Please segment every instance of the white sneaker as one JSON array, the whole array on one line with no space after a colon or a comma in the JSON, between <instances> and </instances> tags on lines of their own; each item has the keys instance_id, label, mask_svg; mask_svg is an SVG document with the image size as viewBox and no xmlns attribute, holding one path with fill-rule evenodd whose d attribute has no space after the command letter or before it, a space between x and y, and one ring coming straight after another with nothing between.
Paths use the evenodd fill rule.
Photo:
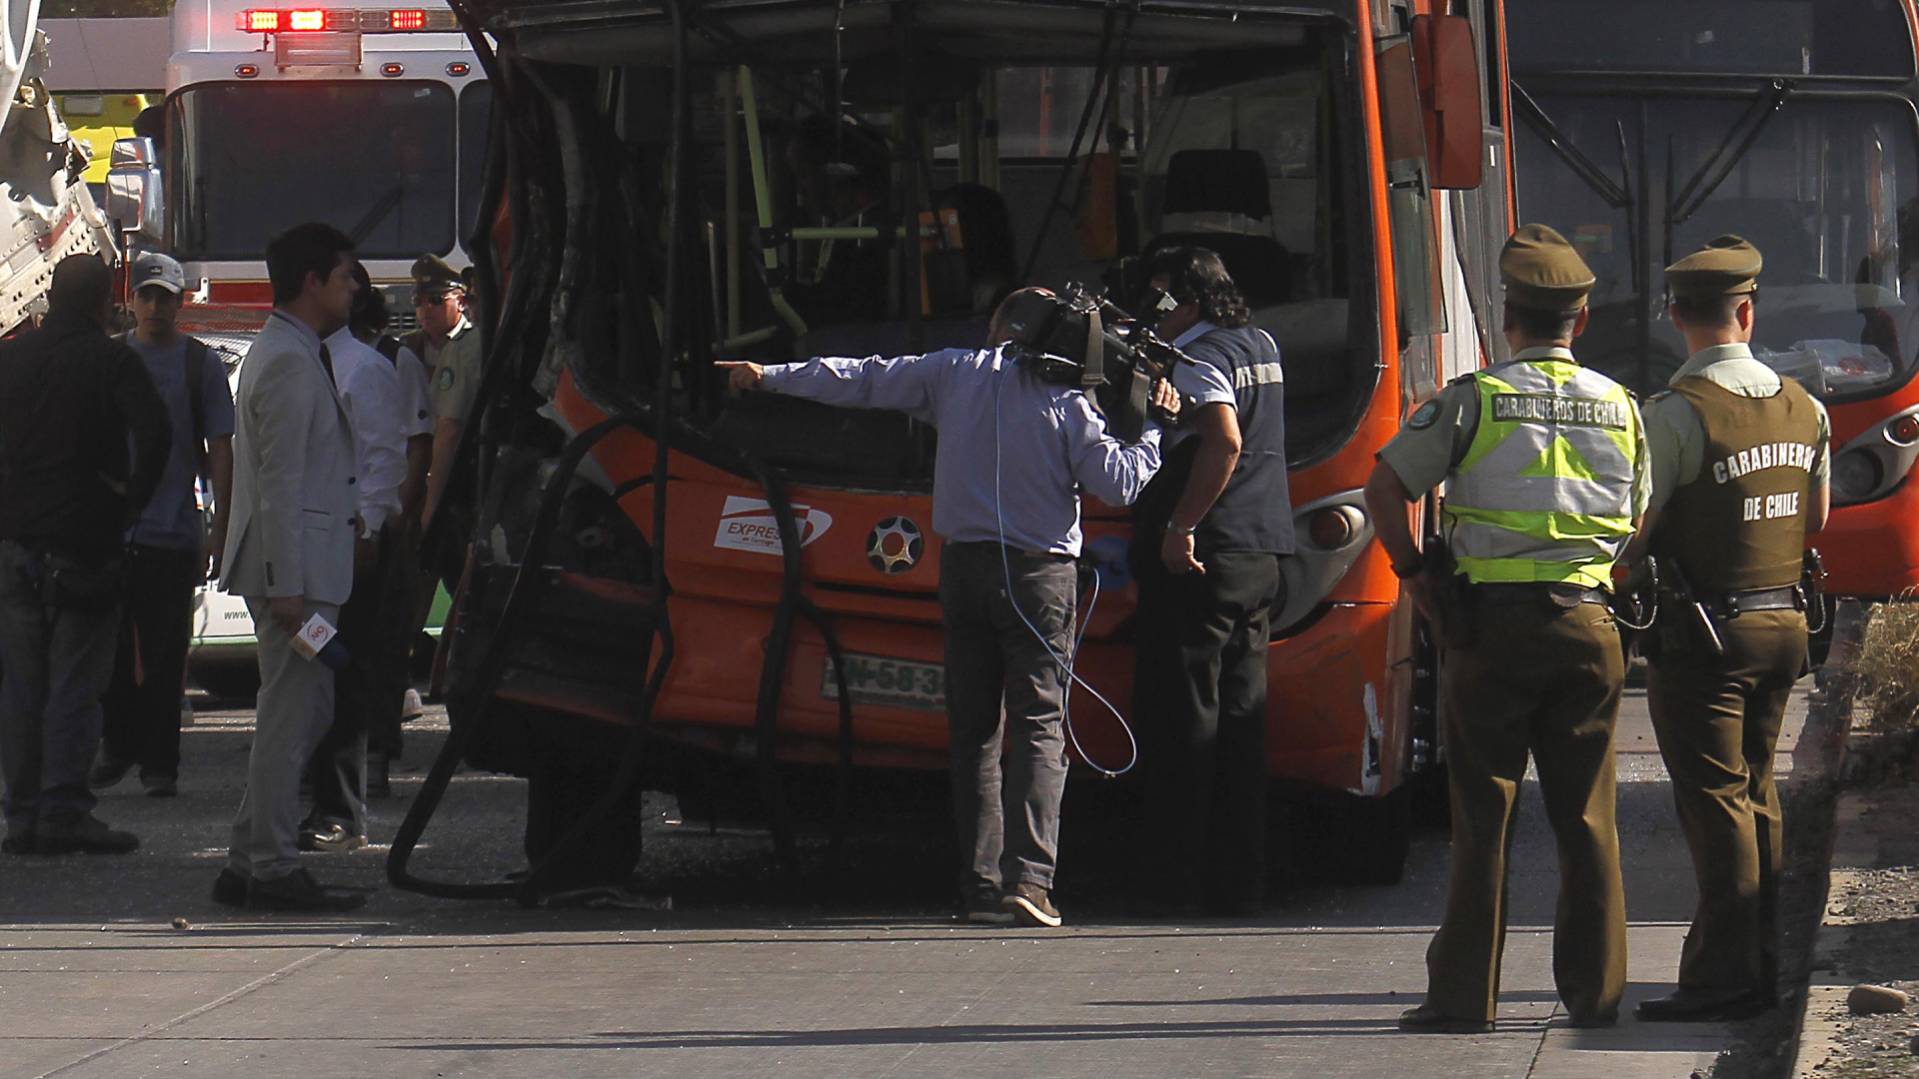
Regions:
<instances>
[{"instance_id":1,"label":"white sneaker","mask_svg":"<svg viewBox=\"0 0 1919 1079\"><path fill-rule=\"evenodd\" d=\"M409 687L405 692L403 701L402 718L403 722L420 718L424 712L423 701L417 689Z\"/></svg>"}]
</instances>

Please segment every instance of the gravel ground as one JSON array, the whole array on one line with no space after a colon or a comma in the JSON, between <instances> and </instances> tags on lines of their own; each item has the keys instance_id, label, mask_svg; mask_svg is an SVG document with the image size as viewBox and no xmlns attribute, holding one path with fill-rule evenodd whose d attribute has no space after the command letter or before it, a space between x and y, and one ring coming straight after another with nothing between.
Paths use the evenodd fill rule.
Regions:
<instances>
[{"instance_id":1,"label":"gravel ground","mask_svg":"<svg viewBox=\"0 0 1919 1079\"><path fill-rule=\"evenodd\" d=\"M1827 906L1827 923L1845 926L1826 962L1846 981L1893 986L1919 998L1919 786L1908 777L1904 782L1859 792L1864 807L1857 820L1843 826L1860 830L1877 846L1879 866L1852 871L1836 870ZM1910 1005L1903 1014L1843 1017L1833 1038L1837 1049L1813 1074L1861 1079L1919 1075L1919 1055L1914 1052L1919 1033L1919 1005Z\"/></svg>"}]
</instances>

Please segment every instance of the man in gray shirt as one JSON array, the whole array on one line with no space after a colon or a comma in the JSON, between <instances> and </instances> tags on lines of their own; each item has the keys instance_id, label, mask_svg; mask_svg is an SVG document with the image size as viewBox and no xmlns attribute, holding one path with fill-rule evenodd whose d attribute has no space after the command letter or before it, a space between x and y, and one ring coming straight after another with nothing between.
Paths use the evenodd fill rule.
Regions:
<instances>
[{"instance_id":1,"label":"man in gray shirt","mask_svg":"<svg viewBox=\"0 0 1919 1079\"><path fill-rule=\"evenodd\" d=\"M886 359L818 359L799 364L722 363L735 389L762 389L839 406L898 410L936 427L941 435L933 487L933 528L945 541L940 557L940 594L945 642L945 684L956 822L962 860L962 892L967 920L1058 926L1062 918L1050 900L1056 862L1059 808L1068 767L1062 725L1076 610L1081 491L1117 507L1131 504L1159 466L1159 430L1149 425L1136 445L1121 444L1083 391L1044 381L1006 349L1005 302L988 333L992 346ZM1002 785L1001 738L1013 740ZM1170 388L1161 387L1160 406L1175 405Z\"/></svg>"},{"instance_id":2,"label":"man in gray shirt","mask_svg":"<svg viewBox=\"0 0 1919 1079\"><path fill-rule=\"evenodd\" d=\"M213 556L225 543L233 461L234 410L223 361L203 343L178 332L176 321L186 280L180 263L161 253L146 253L136 259L131 270L136 326L125 342L140 356L168 412L172 439L159 487L128 535L128 575L115 677L102 702L105 718L100 757L88 779L95 790L114 786L136 765L146 794L162 798L176 795L180 753L180 701L191 636L194 590L207 579ZM196 495L196 480L204 478L213 513L210 529Z\"/></svg>"}]
</instances>

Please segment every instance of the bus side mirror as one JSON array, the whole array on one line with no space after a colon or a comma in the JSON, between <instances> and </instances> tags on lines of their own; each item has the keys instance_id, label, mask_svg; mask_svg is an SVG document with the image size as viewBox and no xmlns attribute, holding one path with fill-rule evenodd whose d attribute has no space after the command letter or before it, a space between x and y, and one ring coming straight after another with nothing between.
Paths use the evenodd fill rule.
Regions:
<instances>
[{"instance_id":1,"label":"bus side mirror","mask_svg":"<svg viewBox=\"0 0 1919 1079\"><path fill-rule=\"evenodd\" d=\"M1462 15L1420 15L1413 18L1412 35L1421 102L1425 118L1426 142L1432 187L1442 189L1470 189L1479 187L1483 174L1483 92L1476 49L1476 36L1470 19Z\"/></svg>"},{"instance_id":2,"label":"bus side mirror","mask_svg":"<svg viewBox=\"0 0 1919 1079\"><path fill-rule=\"evenodd\" d=\"M157 243L163 240L162 185L156 145L151 137L117 139L112 146L109 172L107 178L106 213L122 235L136 233Z\"/></svg>"}]
</instances>

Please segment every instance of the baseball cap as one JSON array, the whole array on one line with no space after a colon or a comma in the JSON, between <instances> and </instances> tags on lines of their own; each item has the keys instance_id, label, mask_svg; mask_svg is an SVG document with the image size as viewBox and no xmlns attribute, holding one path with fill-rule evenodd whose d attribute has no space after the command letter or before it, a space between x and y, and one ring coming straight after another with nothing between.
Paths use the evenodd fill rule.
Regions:
<instances>
[{"instance_id":1,"label":"baseball cap","mask_svg":"<svg viewBox=\"0 0 1919 1079\"><path fill-rule=\"evenodd\" d=\"M184 271L180 263L168 255L155 252L146 252L137 257L131 271L131 284L134 291L149 285L156 285L176 294L184 293L186 283Z\"/></svg>"}]
</instances>

